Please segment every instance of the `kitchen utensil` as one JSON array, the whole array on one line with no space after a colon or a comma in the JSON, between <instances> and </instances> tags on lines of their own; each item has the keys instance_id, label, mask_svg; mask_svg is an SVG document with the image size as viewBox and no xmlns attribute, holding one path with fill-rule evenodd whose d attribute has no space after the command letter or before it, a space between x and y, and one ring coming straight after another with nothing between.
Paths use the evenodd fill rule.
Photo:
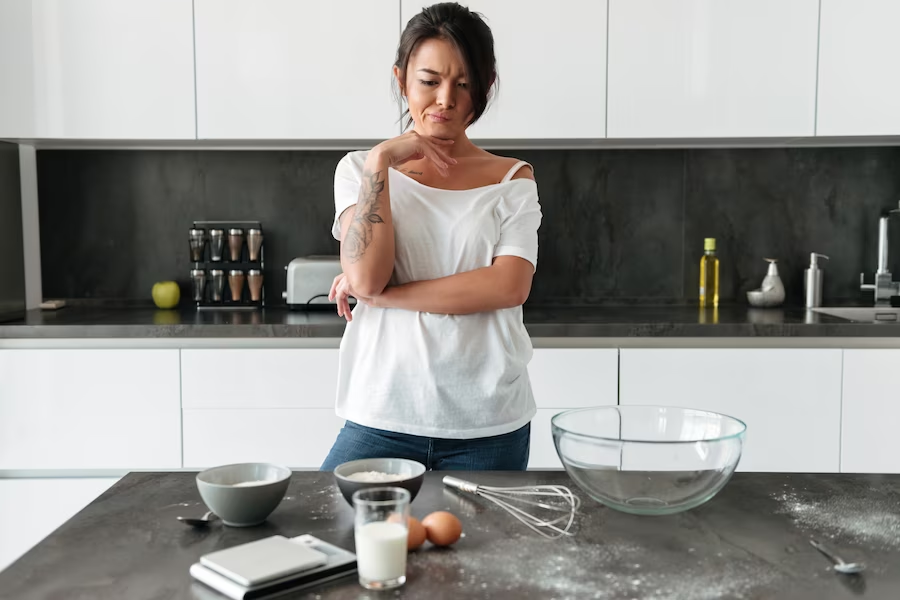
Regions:
<instances>
[{"instance_id":1,"label":"kitchen utensil","mask_svg":"<svg viewBox=\"0 0 900 600\"><path fill-rule=\"evenodd\" d=\"M221 261L223 257L223 250L225 238L225 234L224 230L218 229L211 229L209 232L209 247L210 261L217 262Z\"/></svg>"},{"instance_id":2,"label":"kitchen utensil","mask_svg":"<svg viewBox=\"0 0 900 600\"><path fill-rule=\"evenodd\" d=\"M507 487L484 486L450 476L445 476L442 481L446 486L483 497L499 506L530 528L546 538L554 539L567 535L574 535L568 532L574 521L575 514L580 504L580 499L572 493L568 487L556 485L546 485ZM532 510L539 509L548 511L548 518L543 518L513 504L516 501ZM552 519L553 513L565 513ZM562 527L557 525L564 523Z\"/></svg>"},{"instance_id":3,"label":"kitchen utensil","mask_svg":"<svg viewBox=\"0 0 900 600\"><path fill-rule=\"evenodd\" d=\"M198 518L194 518L178 516L177 519L187 525L195 527L203 527L216 520L217 516L211 511L207 511L204 515Z\"/></svg>"},{"instance_id":4,"label":"kitchen utensil","mask_svg":"<svg viewBox=\"0 0 900 600\"><path fill-rule=\"evenodd\" d=\"M248 257L251 262L255 262L259 260L260 252L259 252L263 242L263 235L261 229L248 229L247 234Z\"/></svg>"},{"instance_id":5,"label":"kitchen utensil","mask_svg":"<svg viewBox=\"0 0 900 600\"><path fill-rule=\"evenodd\" d=\"M241 301L243 286L244 288L245 277L244 272L240 270L230 270L228 278L232 301L237 302Z\"/></svg>"},{"instance_id":6,"label":"kitchen utensil","mask_svg":"<svg viewBox=\"0 0 900 600\"><path fill-rule=\"evenodd\" d=\"M206 240L206 233L204 229L190 229L189 231L190 253L192 262L199 262L203 260Z\"/></svg>"},{"instance_id":7,"label":"kitchen utensil","mask_svg":"<svg viewBox=\"0 0 900 600\"><path fill-rule=\"evenodd\" d=\"M210 283L210 300L213 302L221 302L223 298L223 293L225 281L225 275L223 270L217 269L213 269L209 271Z\"/></svg>"},{"instance_id":8,"label":"kitchen utensil","mask_svg":"<svg viewBox=\"0 0 900 600\"><path fill-rule=\"evenodd\" d=\"M203 302L206 284L206 272L201 269L195 269L190 271L192 286L192 297L195 302Z\"/></svg>"},{"instance_id":9,"label":"kitchen utensil","mask_svg":"<svg viewBox=\"0 0 900 600\"><path fill-rule=\"evenodd\" d=\"M262 287L263 283L263 276L261 271L257 269L252 269L247 271L247 280L250 293L250 301L257 302L261 300Z\"/></svg>"},{"instance_id":10,"label":"kitchen utensil","mask_svg":"<svg viewBox=\"0 0 900 600\"><path fill-rule=\"evenodd\" d=\"M240 261L243 245L243 230L239 228L233 228L228 230L228 243L231 261L235 262Z\"/></svg>"},{"instance_id":11,"label":"kitchen utensil","mask_svg":"<svg viewBox=\"0 0 900 600\"><path fill-rule=\"evenodd\" d=\"M834 570L839 573L847 575L854 575L860 573L866 569L865 565L861 563L848 563L816 540L811 539L810 544L822 554L832 561Z\"/></svg>"},{"instance_id":12,"label":"kitchen utensil","mask_svg":"<svg viewBox=\"0 0 900 600\"><path fill-rule=\"evenodd\" d=\"M338 486L346 501L353 506L352 495L360 489L389 486L404 488L410 492L410 503L414 500L420 489L423 481L426 468L423 464L412 460L399 458L374 458L350 461L337 466L334 470L334 475ZM352 474L370 472L392 475L403 475L404 479L388 481L360 481L349 478Z\"/></svg>"},{"instance_id":13,"label":"kitchen utensil","mask_svg":"<svg viewBox=\"0 0 900 600\"><path fill-rule=\"evenodd\" d=\"M263 522L282 500L288 487L292 473L287 467L266 463L243 463L215 467L200 472L196 477L196 481L199 493L205 504L227 525L237 527L253 526Z\"/></svg>"},{"instance_id":14,"label":"kitchen utensil","mask_svg":"<svg viewBox=\"0 0 900 600\"><path fill-rule=\"evenodd\" d=\"M355 549L357 560L359 582L365 589L384 590L400 587L406 582L406 567L408 548L408 521L411 496L409 491L400 487L386 487L385 486L358 490L351 496L355 512L354 525Z\"/></svg>"},{"instance_id":15,"label":"kitchen utensil","mask_svg":"<svg viewBox=\"0 0 900 600\"><path fill-rule=\"evenodd\" d=\"M664 515L689 510L711 499L730 479L741 457L746 425L738 419L708 411L660 406L611 406L570 410L554 416L550 423L557 452L568 474L584 492L602 504L627 513L643 515Z\"/></svg>"}]
</instances>

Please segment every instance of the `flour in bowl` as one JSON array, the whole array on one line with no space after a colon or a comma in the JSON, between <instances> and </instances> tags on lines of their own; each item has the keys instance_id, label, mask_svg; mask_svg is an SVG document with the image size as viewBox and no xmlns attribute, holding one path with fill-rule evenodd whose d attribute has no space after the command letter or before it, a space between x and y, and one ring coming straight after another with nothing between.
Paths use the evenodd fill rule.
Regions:
<instances>
[{"instance_id":1,"label":"flour in bowl","mask_svg":"<svg viewBox=\"0 0 900 600\"><path fill-rule=\"evenodd\" d=\"M364 471L362 472L357 472L346 476L346 478L352 481L363 482L393 482L403 480L408 478L408 476L400 474L392 474L375 471Z\"/></svg>"},{"instance_id":2,"label":"flour in bowl","mask_svg":"<svg viewBox=\"0 0 900 600\"><path fill-rule=\"evenodd\" d=\"M263 485L272 482L265 480L253 480L251 481L246 481L233 484L232 483L232 487L249 487Z\"/></svg>"}]
</instances>

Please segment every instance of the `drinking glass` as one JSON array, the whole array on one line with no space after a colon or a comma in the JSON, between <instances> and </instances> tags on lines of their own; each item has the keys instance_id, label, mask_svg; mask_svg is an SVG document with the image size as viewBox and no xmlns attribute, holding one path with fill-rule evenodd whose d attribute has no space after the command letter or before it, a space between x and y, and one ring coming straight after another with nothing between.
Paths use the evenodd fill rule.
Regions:
<instances>
[{"instance_id":1,"label":"drinking glass","mask_svg":"<svg viewBox=\"0 0 900 600\"><path fill-rule=\"evenodd\" d=\"M377 487L358 490L352 497L355 510L355 538L359 583L368 590L385 590L402 586L406 580L406 566L410 493L405 489L397 487Z\"/></svg>"}]
</instances>

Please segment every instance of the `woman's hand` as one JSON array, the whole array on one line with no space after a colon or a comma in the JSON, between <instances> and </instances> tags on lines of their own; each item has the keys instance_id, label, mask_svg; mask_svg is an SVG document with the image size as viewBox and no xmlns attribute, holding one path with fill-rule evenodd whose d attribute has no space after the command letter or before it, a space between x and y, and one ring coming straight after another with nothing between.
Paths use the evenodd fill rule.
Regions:
<instances>
[{"instance_id":1,"label":"woman's hand","mask_svg":"<svg viewBox=\"0 0 900 600\"><path fill-rule=\"evenodd\" d=\"M357 301L372 306L376 305L375 299L361 296L355 292L345 274L343 272L334 279L328 298L332 301L336 302L338 315L344 317L348 322L352 320L352 312L349 303L349 297L351 296L357 299Z\"/></svg>"},{"instance_id":2,"label":"woman's hand","mask_svg":"<svg viewBox=\"0 0 900 600\"><path fill-rule=\"evenodd\" d=\"M438 138L422 136L412 130L404 134L381 143L374 147L372 151L377 153L386 160L390 167L397 167L409 161L427 158L434 164L440 174L444 176L449 176L449 167L457 163L445 150L455 142Z\"/></svg>"}]
</instances>

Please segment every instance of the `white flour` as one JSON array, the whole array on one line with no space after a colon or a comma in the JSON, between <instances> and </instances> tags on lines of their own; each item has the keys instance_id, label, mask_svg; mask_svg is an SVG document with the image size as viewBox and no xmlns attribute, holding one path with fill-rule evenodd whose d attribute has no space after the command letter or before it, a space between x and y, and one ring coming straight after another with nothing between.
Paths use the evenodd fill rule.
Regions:
<instances>
[{"instance_id":1,"label":"white flour","mask_svg":"<svg viewBox=\"0 0 900 600\"><path fill-rule=\"evenodd\" d=\"M272 482L265 480L253 480L251 481L246 481L233 484L232 483L232 487L252 487L266 484Z\"/></svg>"},{"instance_id":2,"label":"white flour","mask_svg":"<svg viewBox=\"0 0 900 600\"><path fill-rule=\"evenodd\" d=\"M839 494L819 499L807 499L792 491L786 491L779 494L773 494L772 498L780 503L779 513L792 517L799 527L819 534L823 537L834 538L839 537L847 542L860 545L877 545L887 548L900 548L900 504L897 500L874 495L864 498Z\"/></svg>"},{"instance_id":3,"label":"white flour","mask_svg":"<svg viewBox=\"0 0 900 600\"><path fill-rule=\"evenodd\" d=\"M732 547L725 555L721 552L700 556L701 552L685 553L680 559L661 549L658 560L653 550L622 544L604 545L578 544L573 540L542 541L525 543L516 539L496 539L477 548L460 542L453 551L442 551L428 547L410 555L410 576L454 584L470 597L491 598L539 589L541 598L561 600L570 598L606 600L636 598L686 600L710 600L724 598L751 598L783 576L761 559ZM534 552L535 544L544 551Z\"/></svg>"},{"instance_id":4,"label":"white flour","mask_svg":"<svg viewBox=\"0 0 900 600\"><path fill-rule=\"evenodd\" d=\"M408 476L400 474L392 474L375 471L365 471L351 474L346 476L346 479L359 482L393 482L403 480L408 478Z\"/></svg>"}]
</instances>

